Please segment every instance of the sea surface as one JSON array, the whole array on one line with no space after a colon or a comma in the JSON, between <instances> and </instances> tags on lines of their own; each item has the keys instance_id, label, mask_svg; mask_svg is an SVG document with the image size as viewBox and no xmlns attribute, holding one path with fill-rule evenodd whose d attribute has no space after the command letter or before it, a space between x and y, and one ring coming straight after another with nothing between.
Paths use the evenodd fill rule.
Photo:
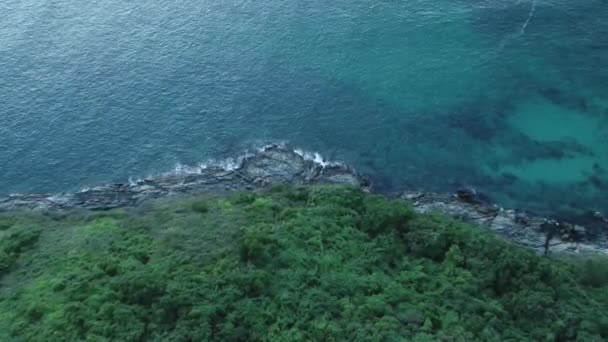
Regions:
<instances>
[{"instance_id":1,"label":"sea surface","mask_svg":"<svg viewBox=\"0 0 608 342\"><path fill-rule=\"evenodd\" d=\"M224 158L269 142L285 142L353 165L370 176L380 190L413 189L447 191L470 185L503 206L550 213L580 210L608 211L608 2L604 0L406 0L339 0L327 1L227 0L99 1L51 0L2 0L0 4L0 195L18 192L59 192L171 170L180 164L196 164L206 160Z\"/></svg>"}]
</instances>

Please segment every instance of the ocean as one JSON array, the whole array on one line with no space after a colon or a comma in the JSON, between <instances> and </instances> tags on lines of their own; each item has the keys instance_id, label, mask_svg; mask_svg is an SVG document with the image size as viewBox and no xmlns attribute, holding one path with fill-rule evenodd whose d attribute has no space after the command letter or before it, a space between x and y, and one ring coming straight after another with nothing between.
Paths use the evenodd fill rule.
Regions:
<instances>
[{"instance_id":1,"label":"ocean","mask_svg":"<svg viewBox=\"0 0 608 342\"><path fill-rule=\"evenodd\" d=\"M528 209L541 214L608 210L608 31L608 3L603 0L492 0L470 1L391 0L373 1L350 0L290 2L271 0L194 1L190 0L145 1L3 0L0 9L0 194L31 192L60 192L173 170L177 165L193 165L212 159L222 159L271 142L281 142L322 154L325 158L344 161L370 177L379 191L415 190L450 191L463 187L473 187L504 207Z\"/></svg>"}]
</instances>

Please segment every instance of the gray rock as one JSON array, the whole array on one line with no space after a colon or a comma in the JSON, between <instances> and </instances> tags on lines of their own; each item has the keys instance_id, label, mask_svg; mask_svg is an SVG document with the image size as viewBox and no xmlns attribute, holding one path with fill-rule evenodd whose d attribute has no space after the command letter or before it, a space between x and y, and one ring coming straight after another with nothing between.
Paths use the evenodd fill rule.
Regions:
<instances>
[{"instance_id":1,"label":"gray rock","mask_svg":"<svg viewBox=\"0 0 608 342\"><path fill-rule=\"evenodd\" d=\"M0 199L0 211L21 208L41 210L82 208L93 210L107 210L122 207L136 206L147 200L181 194L189 194L224 191L251 190L281 184L349 184L363 187L368 183L350 167L340 164L328 164L320 162L310 155L279 145L269 145L232 163L228 168L221 163L190 172L167 174L136 181L130 181L126 184L120 183L103 185L73 193L48 195L38 194L14 194Z\"/></svg>"},{"instance_id":2,"label":"gray rock","mask_svg":"<svg viewBox=\"0 0 608 342\"><path fill-rule=\"evenodd\" d=\"M471 201L468 196L442 194L414 192L405 192L398 197L412 201L415 211L422 213L437 212L466 222L484 227L511 241L535 250L540 254L545 253L545 246L549 252L555 254L599 253L608 254L608 232L589 239L586 227L532 216L526 213L513 210L505 210L475 201ZM553 230L555 234L548 236L549 230Z\"/></svg>"},{"instance_id":3,"label":"gray rock","mask_svg":"<svg viewBox=\"0 0 608 342\"><path fill-rule=\"evenodd\" d=\"M369 182L347 165L326 162L318 155L295 150L279 145L271 145L238 159L185 172L179 172L123 183L109 184L73 193L48 195L38 194L16 194L0 198L0 211L24 208L39 210L58 210L80 208L92 210L106 210L115 208L136 206L150 199L187 194L248 190L253 190L280 184L347 184L360 187L369 192ZM589 234L589 227L557 222L529 215L524 212L498 209L479 200L476 192L472 190L462 190L455 195L420 192L405 192L398 197L412 201L416 210L422 213L437 212L484 227L516 243L544 253L546 246L553 253L585 253L598 252L608 254L608 229L603 229L608 221L601 213L594 213L592 217L599 233ZM548 237L547 227L557 233Z\"/></svg>"}]
</instances>

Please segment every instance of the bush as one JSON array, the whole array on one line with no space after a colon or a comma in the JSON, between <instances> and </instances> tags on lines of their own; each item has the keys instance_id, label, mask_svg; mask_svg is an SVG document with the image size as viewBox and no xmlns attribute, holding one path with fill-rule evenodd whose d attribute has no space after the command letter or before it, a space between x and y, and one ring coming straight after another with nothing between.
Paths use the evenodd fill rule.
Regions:
<instances>
[{"instance_id":1,"label":"bush","mask_svg":"<svg viewBox=\"0 0 608 342\"><path fill-rule=\"evenodd\" d=\"M580 282L585 286L596 288L604 287L608 286L608 260L603 257L598 257L594 258L587 258L580 266Z\"/></svg>"},{"instance_id":2,"label":"bush","mask_svg":"<svg viewBox=\"0 0 608 342\"><path fill-rule=\"evenodd\" d=\"M204 201L197 201L193 203L192 203L191 207L193 211L203 214L208 212L209 211L209 207L207 203Z\"/></svg>"},{"instance_id":3,"label":"bush","mask_svg":"<svg viewBox=\"0 0 608 342\"><path fill-rule=\"evenodd\" d=\"M0 277L9 271L23 252L34 244L35 244L39 237L41 231L38 227L24 226L13 226L0 234Z\"/></svg>"},{"instance_id":4,"label":"bush","mask_svg":"<svg viewBox=\"0 0 608 342\"><path fill-rule=\"evenodd\" d=\"M361 221L361 229L374 236L391 231L395 231L401 234L405 233L409 222L414 216L413 210L409 205L404 202L398 201L388 201L380 195L370 195L365 197L363 202L364 208Z\"/></svg>"},{"instance_id":5,"label":"bush","mask_svg":"<svg viewBox=\"0 0 608 342\"><path fill-rule=\"evenodd\" d=\"M272 258L275 247L275 241L271 231L272 227L261 225L255 225L251 227L245 228L240 243L240 252L241 260L245 262L262 263Z\"/></svg>"}]
</instances>

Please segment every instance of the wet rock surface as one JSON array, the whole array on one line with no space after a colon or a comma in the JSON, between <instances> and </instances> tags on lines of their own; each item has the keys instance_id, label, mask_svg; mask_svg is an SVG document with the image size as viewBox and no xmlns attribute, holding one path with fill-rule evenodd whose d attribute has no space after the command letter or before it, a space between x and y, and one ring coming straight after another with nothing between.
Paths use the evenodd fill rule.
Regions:
<instances>
[{"instance_id":1,"label":"wet rock surface","mask_svg":"<svg viewBox=\"0 0 608 342\"><path fill-rule=\"evenodd\" d=\"M104 185L71 193L49 195L39 194L16 194L0 198L0 212L22 208L41 210L66 210L78 208L93 210L107 210L116 208L137 206L146 200L188 194L250 190L283 184L348 184L366 189L370 188L369 181L347 165L326 162L317 154L307 153L280 145L271 145L244 156L229 164L218 164L122 183ZM454 194L442 194L423 192L402 192L398 197L411 201L416 210L421 213L438 212L467 222L485 227L510 240L545 254L553 254L598 252L608 254L608 220L602 214L595 212L585 215L582 226L533 216L521 211L507 210L489 204L472 189L460 189Z\"/></svg>"}]
</instances>

